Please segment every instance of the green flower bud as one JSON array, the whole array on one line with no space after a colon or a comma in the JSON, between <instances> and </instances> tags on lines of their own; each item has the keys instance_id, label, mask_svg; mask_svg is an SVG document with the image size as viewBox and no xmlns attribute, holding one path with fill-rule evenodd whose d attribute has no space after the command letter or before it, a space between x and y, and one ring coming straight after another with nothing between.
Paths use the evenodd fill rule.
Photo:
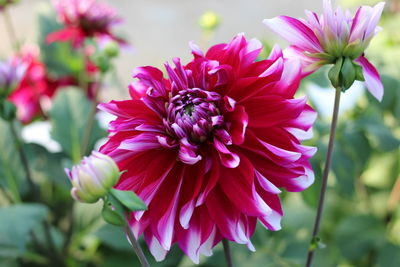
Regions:
<instances>
[{"instance_id":1,"label":"green flower bud","mask_svg":"<svg viewBox=\"0 0 400 267\"><path fill-rule=\"evenodd\" d=\"M356 70L354 66L354 64L350 58L345 58L341 71L342 83L342 87L343 89L347 89L351 87L351 86L354 82L356 78Z\"/></svg>"},{"instance_id":2,"label":"green flower bud","mask_svg":"<svg viewBox=\"0 0 400 267\"><path fill-rule=\"evenodd\" d=\"M120 174L118 167L114 161L110 157L95 151L93 151L90 157L86 157L82 160L80 165L75 166L70 170L65 170L71 182L73 187L71 190L72 197L78 201L88 203L94 203L100 198L106 196L111 189L117 182L119 180Z\"/></svg>"},{"instance_id":3,"label":"green flower bud","mask_svg":"<svg viewBox=\"0 0 400 267\"><path fill-rule=\"evenodd\" d=\"M219 26L220 22L220 17L216 13L211 11L207 11L201 16L198 22L200 27L205 30L208 31L212 31L216 29Z\"/></svg>"},{"instance_id":4,"label":"green flower bud","mask_svg":"<svg viewBox=\"0 0 400 267\"><path fill-rule=\"evenodd\" d=\"M105 55L109 57L110 58L114 58L118 56L119 52L119 45L114 41L109 41L104 47L104 51Z\"/></svg>"},{"instance_id":5,"label":"green flower bud","mask_svg":"<svg viewBox=\"0 0 400 267\"><path fill-rule=\"evenodd\" d=\"M0 98L0 117L7 121L11 121L15 119L17 110L15 105L11 102L7 100L1 100Z\"/></svg>"},{"instance_id":6,"label":"green flower bud","mask_svg":"<svg viewBox=\"0 0 400 267\"><path fill-rule=\"evenodd\" d=\"M343 58L339 58L334 65L330 70L328 73L328 76L331 82L333 87L337 88L340 86L341 86L342 81L341 80L341 74L340 76L342 66L343 64Z\"/></svg>"}]
</instances>

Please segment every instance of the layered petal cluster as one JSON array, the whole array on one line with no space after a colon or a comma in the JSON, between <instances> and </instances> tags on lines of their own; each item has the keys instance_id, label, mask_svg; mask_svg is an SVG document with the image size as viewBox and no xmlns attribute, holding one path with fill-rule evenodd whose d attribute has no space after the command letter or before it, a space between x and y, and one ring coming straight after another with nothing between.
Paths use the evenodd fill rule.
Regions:
<instances>
[{"instance_id":1,"label":"layered petal cluster","mask_svg":"<svg viewBox=\"0 0 400 267\"><path fill-rule=\"evenodd\" d=\"M39 59L39 50L33 47L27 47L20 52L20 54L16 55L14 59L24 65L25 70L18 84L9 96L9 100L17 106L17 118L23 123L30 123L35 117L43 115L43 111L44 111L50 108L51 99L59 87L72 84L74 82L69 78L61 78L56 80L49 77L45 65Z\"/></svg>"},{"instance_id":2,"label":"layered petal cluster","mask_svg":"<svg viewBox=\"0 0 400 267\"><path fill-rule=\"evenodd\" d=\"M316 152L315 148L301 145L301 141L312 136L311 128L317 114L306 104L306 98L294 99L301 77L301 67L299 61L284 59L280 47L275 47L268 60L255 61L263 47L257 39L247 41L241 33L229 43L212 46L205 55L196 45L191 44L194 59L184 66L177 57L172 64L165 64L167 78L160 69L149 66L134 69L135 80L130 87L131 99L100 104L99 108L116 116L115 120L110 123L108 142L99 150L114 159L123 173L115 188L122 190L133 190L148 206L148 210L135 212L130 215L130 225L137 238L143 234L151 252L158 261L162 260L175 242L194 262L199 263L199 253L210 255L214 246L224 238L242 244L246 244L250 250L255 250L250 240L258 220L269 230L279 230L282 212L279 196L282 187L289 191L301 191L313 183L315 178L308 159Z\"/></svg>"},{"instance_id":3,"label":"layered petal cluster","mask_svg":"<svg viewBox=\"0 0 400 267\"><path fill-rule=\"evenodd\" d=\"M383 96L383 86L378 73L374 66L370 63L364 55L365 50L374 36L378 33L380 29L377 25L384 7L385 3L381 2L372 7L368 6L360 6L353 18L348 10L342 10L339 6L335 12L332 8L331 0L324 0L323 5L323 14L320 16L313 12L306 10L306 19L299 20L288 16L281 16L271 19L264 20L265 24L278 34L287 40L292 45L285 52L285 56L290 57L298 57L302 59L305 73L309 73L326 64L335 63L338 58L347 57L353 60L361 66L366 85L371 94L380 101Z\"/></svg>"},{"instance_id":4,"label":"layered petal cluster","mask_svg":"<svg viewBox=\"0 0 400 267\"><path fill-rule=\"evenodd\" d=\"M55 5L59 18L64 25L64 28L48 35L46 40L49 42L62 41L70 41L76 48L82 45L86 38L106 38L115 40L119 42L124 43L122 39L117 37L111 32L111 28L116 24L122 22L122 19L118 17L115 10L107 5L96 0L55 0Z\"/></svg>"}]
</instances>

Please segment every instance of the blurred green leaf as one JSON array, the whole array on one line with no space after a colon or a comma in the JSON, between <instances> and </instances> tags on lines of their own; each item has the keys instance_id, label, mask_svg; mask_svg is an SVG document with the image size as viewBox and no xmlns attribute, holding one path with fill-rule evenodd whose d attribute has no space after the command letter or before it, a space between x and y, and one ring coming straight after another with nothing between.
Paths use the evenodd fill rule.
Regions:
<instances>
[{"instance_id":1,"label":"blurred green leaf","mask_svg":"<svg viewBox=\"0 0 400 267\"><path fill-rule=\"evenodd\" d=\"M0 227L0 257L15 257L22 255L26 252L26 246L30 239L30 232L42 222L46 217L48 213L48 210L46 206L38 204L19 204L0 208L0 216L1 220Z\"/></svg>"},{"instance_id":2,"label":"blurred green leaf","mask_svg":"<svg viewBox=\"0 0 400 267\"><path fill-rule=\"evenodd\" d=\"M45 148L37 144L31 143L29 144L25 144L24 147L28 157L28 161L30 162L30 167L32 171L33 176L39 181L47 181L52 182L58 186L63 189L69 190L71 186L63 169L62 164L64 157L62 153L51 153Z\"/></svg>"},{"instance_id":3,"label":"blurred green leaf","mask_svg":"<svg viewBox=\"0 0 400 267\"><path fill-rule=\"evenodd\" d=\"M51 73L60 76L68 76L73 75L78 77L80 72L81 74L84 69L84 63L82 57L77 52L73 50L72 46L67 42L57 42L50 44L47 43L46 38L47 35L60 29L61 29L61 25L57 23L57 21L54 13L47 10L46 12L42 12L38 17L39 31L39 44L41 48L41 57L47 68Z\"/></svg>"},{"instance_id":4,"label":"blurred green leaf","mask_svg":"<svg viewBox=\"0 0 400 267\"><path fill-rule=\"evenodd\" d=\"M91 151L94 145L95 141L104 136L105 136L105 133L100 127L96 119L93 125L92 134L90 138L89 145L86 153L81 153L81 144L89 119L91 107L91 103L79 89L73 88L60 90L55 97L52 108L50 112L50 118L52 125L52 137L59 142L65 152L70 155L74 162L79 162L81 154L87 154L87 152Z\"/></svg>"},{"instance_id":5,"label":"blurred green leaf","mask_svg":"<svg viewBox=\"0 0 400 267\"><path fill-rule=\"evenodd\" d=\"M377 262L377 267L397 267L400 263L400 246L389 243L385 243L379 251L378 253Z\"/></svg>"},{"instance_id":6,"label":"blurred green leaf","mask_svg":"<svg viewBox=\"0 0 400 267\"><path fill-rule=\"evenodd\" d=\"M129 210L132 211L143 210L147 210L147 206L146 205L134 192L130 191L126 191L114 189L110 189L110 193Z\"/></svg>"},{"instance_id":7,"label":"blurred green leaf","mask_svg":"<svg viewBox=\"0 0 400 267\"><path fill-rule=\"evenodd\" d=\"M0 131L1 135L0 142L0 182L1 186L7 188L13 195L18 202L21 189L21 186L25 180L25 174L21 166L22 165L15 145L15 141L13 137L11 132L9 123L5 122L4 120L0 119Z\"/></svg>"},{"instance_id":8,"label":"blurred green leaf","mask_svg":"<svg viewBox=\"0 0 400 267\"><path fill-rule=\"evenodd\" d=\"M353 195L355 188L355 180L356 176L355 167L351 158L345 152L340 144L336 144L334 148L332 159L332 170L334 173L337 181L337 185L340 192L343 196L350 197Z\"/></svg>"},{"instance_id":9,"label":"blurred green leaf","mask_svg":"<svg viewBox=\"0 0 400 267\"><path fill-rule=\"evenodd\" d=\"M123 250L127 251L131 251L132 249L128 242L124 232L122 228L120 227L108 224L105 224L97 230L94 234L97 237L102 241L102 243L108 246L113 249L120 251Z\"/></svg>"},{"instance_id":10,"label":"blurred green leaf","mask_svg":"<svg viewBox=\"0 0 400 267\"><path fill-rule=\"evenodd\" d=\"M372 249L375 249L382 245L385 239L385 228L382 222L376 218L368 215L356 215L345 218L341 221L335 233L336 245L339 247L342 254L345 258L353 260L361 258L366 253Z\"/></svg>"}]
</instances>

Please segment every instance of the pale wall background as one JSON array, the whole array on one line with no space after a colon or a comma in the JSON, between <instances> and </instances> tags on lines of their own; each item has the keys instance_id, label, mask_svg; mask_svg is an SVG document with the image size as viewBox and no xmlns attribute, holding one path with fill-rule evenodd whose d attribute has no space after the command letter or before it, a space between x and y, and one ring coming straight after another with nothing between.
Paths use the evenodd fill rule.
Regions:
<instances>
[{"instance_id":1,"label":"pale wall background","mask_svg":"<svg viewBox=\"0 0 400 267\"><path fill-rule=\"evenodd\" d=\"M228 42L236 33L244 32L248 38L271 38L284 44L278 37L267 29L262 23L263 19L283 14L294 16L304 16L303 9L322 11L322 0L190 0L104 0L117 9L120 15L124 18L125 22L116 28L117 32L125 35L133 46L135 51L122 53L117 62L118 75L121 80L121 84L126 85L131 81L131 72L134 67L144 65L162 66L164 62L174 57L181 57L185 61L190 58L190 52L188 46L190 39L201 44L201 31L197 23L198 18L206 11L211 10L217 12L221 17L222 22L214 37L207 46L220 42ZM36 12L51 4L51 0L21 0L21 4L11 7L10 12L19 38L28 43L34 43L37 39L37 23ZM0 17L0 57L4 58L12 54L4 26L4 21ZM124 97L124 92L114 90L102 96L106 99Z\"/></svg>"}]
</instances>

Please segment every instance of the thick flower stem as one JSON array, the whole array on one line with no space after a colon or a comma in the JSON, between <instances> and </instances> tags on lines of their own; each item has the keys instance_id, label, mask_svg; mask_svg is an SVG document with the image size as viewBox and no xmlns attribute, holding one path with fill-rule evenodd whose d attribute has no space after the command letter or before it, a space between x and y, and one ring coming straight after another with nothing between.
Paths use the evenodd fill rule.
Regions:
<instances>
[{"instance_id":1,"label":"thick flower stem","mask_svg":"<svg viewBox=\"0 0 400 267\"><path fill-rule=\"evenodd\" d=\"M5 8L2 13L3 13L4 20L6 29L7 29L8 35L9 36L11 45L14 51L17 52L19 49L19 45L15 30L10 16L7 8Z\"/></svg>"},{"instance_id":2,"label":"thick flower stem","mask_svg":"<svg viewBox=\"0 0 400 267\"><path fill-rule=\"evenodd\" d=\"M309 267L311 266L315 250L315 243L319 232L321 220L322 215L324 206L325 196L327 188L328 176L329 174L335 137L336 133L336 129L338 118L340 100L341 90L340 88L336 88L335 100L334 105L333 114L331 123L330 134L327 153L326 156L326 161L324 170L323 175L320 195L317 212L315 220L311 242L308 254L306 263L305 267Z\"/></svg>"},{"instance_id":3,"label":"thick flower stem","mask_svg":"<svg viewBox=\"0 0 400 267\"><path fill-rule=\"evenodd\" d=\"M233 264L231 252L230 248L229 241L225 239L223 239L222 242L224 250L224 251L226 262L227 267L233 267Z\"/></svg>"},{"instance_id":4,"label":"thick flower stem","mask_svg":"<svg viewBox=\"0 0 400 267\"><path fill-rule=\"evenodd\" d=\"M134 251L138 257L140 262L143 267L150 267L150 266L142 250L131 229L129 226L126 226L125 229L129 239L131 245Z\"/></svg>"}]
</instances>

